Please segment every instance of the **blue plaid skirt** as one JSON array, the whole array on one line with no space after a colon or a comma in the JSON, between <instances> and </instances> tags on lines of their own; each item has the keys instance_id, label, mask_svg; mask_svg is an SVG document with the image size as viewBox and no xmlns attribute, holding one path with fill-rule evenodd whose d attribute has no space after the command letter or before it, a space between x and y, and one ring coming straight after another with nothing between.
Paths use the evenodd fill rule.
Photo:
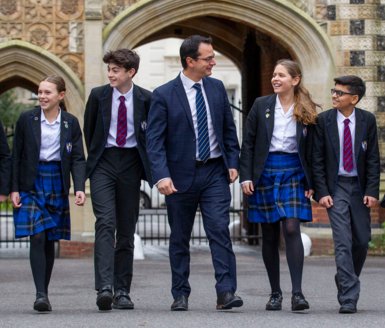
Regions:
<instances>
[{"instance_id":1,"label":"blue plaid skirt","mask_svg":"<svg viewBox=\"0 0 385 328\"><path fill-rule=\"evenodd\" d=\"M253 194L249 198L249 204L248 217L249 221L257 223L272 223L284 218L296 218L302 221L312 221L311 202L304 196L305 188L304 190L305 177L298 154L269 153L264 169Z\"/></svg>"},{"instance_id":2,"label":"blue plaid skirt","mask_svg":"<svg viewBox=\"0 0 385 328\"><path fill-rule=\"evenodd\" d=\"M15 238L19 238L34 235L46 230L47 235L49 240L70 239L70 216L68 195L63 192L61 173L61 166L60 162L39 162L38 173L35 182L35 186L33 191L25 192L21 191L20 196L22 205L19 209L14 209Z\"/></svg>"}]
</instances>

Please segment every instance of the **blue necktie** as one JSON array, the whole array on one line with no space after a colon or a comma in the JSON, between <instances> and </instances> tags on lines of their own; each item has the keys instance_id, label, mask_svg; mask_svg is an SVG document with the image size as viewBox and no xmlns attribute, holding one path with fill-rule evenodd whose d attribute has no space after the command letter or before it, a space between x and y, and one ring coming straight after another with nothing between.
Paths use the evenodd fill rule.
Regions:
<instances>
[{"instance_id":1,"label":"blue necktie","mask_svg":"<svg viewBox=\"0 0 385 328\"><path fill-rule=\"evenodd\" d=\"M210 155L210 147L208 131L207 114L205 103L202 92L200 83L195 83L193 87L196 89L196 106L197 116L198 138L198 153L200 161L205 161L209 159Z\"/></svg>"}]
</instances>

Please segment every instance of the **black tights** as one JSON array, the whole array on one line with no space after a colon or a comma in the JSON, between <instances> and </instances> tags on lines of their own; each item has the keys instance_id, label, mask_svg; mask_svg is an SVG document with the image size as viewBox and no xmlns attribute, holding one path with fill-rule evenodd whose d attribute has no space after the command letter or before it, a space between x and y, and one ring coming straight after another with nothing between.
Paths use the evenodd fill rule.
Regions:
<instances>
[{"instance_id":1,"label":"black tights","mask_svg":"<svg viewBox=\"0 0 385 328\"><path fill-rule=\"evenodd\" d=\"M283 233L286 246L286 255L290 273L292 284L292 293L301 292L302 276L304 257L304 251L300 233L300 221L297 219L285 219L281 221L282 223ZM280 232L280 221L273 223L265 223L261 224L262 230L262 254L271 287L272 292L277 292L282 293L280 286L280 263L279 254Z\"/></svg>"},{"instance_id":2,"label":"black tights","mask_svg":"<svg viewBox=\"0 0 385 328\"><path fill-rule=\"evenodd\" d=\"M55 258L54 241L48 240L45 231L38 234L30 236L30 263L31 267L36 290L38 292L48 293L48 287L50 280Z\"/></svg>"}]
</instances>

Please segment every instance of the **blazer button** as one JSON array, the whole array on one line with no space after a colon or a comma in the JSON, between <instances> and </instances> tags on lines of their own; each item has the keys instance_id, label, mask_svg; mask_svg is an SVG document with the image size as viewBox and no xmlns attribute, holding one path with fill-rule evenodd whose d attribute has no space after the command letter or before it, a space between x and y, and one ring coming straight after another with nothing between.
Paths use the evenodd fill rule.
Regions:
<instances>
[{"instance_id":1,"label":"blazer button","mask_svg":"<svg viewBox=\"0 0 385 328\"><path fill-rule=\"evenodd\" d=\"M196 140L194 137L193 139L194 143Z\"/></svg>"}]
</instances>

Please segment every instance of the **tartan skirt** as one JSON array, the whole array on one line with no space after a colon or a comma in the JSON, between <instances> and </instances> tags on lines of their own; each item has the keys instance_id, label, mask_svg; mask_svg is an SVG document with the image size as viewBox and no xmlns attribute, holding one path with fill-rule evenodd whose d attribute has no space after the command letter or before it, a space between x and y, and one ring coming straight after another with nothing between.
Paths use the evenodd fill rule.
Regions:
<instances>
[{"instance_id":1,"label":"tartan skirt","mask_svg":"<svg viewBox=\"0 0 385 328\"><path fill-rule=\"evenodd\" d=\"M14 209L13 213L15 229L15 237L20 238L37 234L45 230L49 240L70 239L70 216L68 195L64 193L62 185L61 168L60 162L40 162L38 168L38 173L35 182L33 191L23 192L22 190L20 193L22 207Z\"/></svg>"},{"instance_id":2,"label":"tartan skirt","mask_svg":"<svg viewBox=\"0 0 385 328\"><path fill-rule=\"evenodd\" d=\"M250 222L261 223L273 223L284 218L296 218L302 221L312 221L311 203L309 199L305 197L305 176L299 158L298 153L269 153L264 169L253 194L249 198L248 218Z\"/></svg>"}]
</instances>

